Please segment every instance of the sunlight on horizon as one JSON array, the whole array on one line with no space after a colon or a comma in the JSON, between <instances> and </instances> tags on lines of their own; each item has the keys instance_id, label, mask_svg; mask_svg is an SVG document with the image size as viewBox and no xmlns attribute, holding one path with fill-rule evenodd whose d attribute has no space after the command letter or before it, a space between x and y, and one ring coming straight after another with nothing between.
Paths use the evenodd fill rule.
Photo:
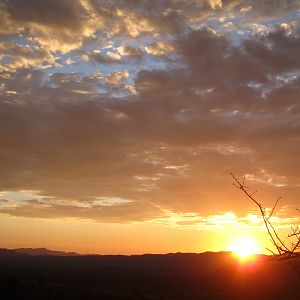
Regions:
<instances>
[{"instance_id":1,"label":"sunlight on horizon","mask_svg":"<svg viewBox=\"0 0 300 300\"><path fill-rule=\"evenodd\" d=\"M256 241L251 238L245 236L240 238L239 238L229 246L229 250L233 252L235 256L239 258L242 261L247 260L251 258L255 255L257 254L261 254L263 252L260 246Z\"/></svg>"}]
</instances>

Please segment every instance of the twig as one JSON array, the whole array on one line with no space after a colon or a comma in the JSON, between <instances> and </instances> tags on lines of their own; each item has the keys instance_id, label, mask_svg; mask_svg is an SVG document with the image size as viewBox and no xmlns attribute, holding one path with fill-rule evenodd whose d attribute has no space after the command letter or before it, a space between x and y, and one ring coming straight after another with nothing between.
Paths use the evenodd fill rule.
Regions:
<instances>
[{"instance_id":1,"label":"twig","mask_svg":"<svg viewBox=\"0 0 300 300\"><path fill-rule=\"evenodd\" d=\"M244 176L242 183L231 173L230 174L234 180L233 185L240 190L258 207L266 228L269 236L273 245L278 253L278 255L269 249L266 249L270 252L275 256L275 259L292 259L300 256L300 252L296 252L300 247L300 231L298 226L295 228L292 227L292 233L288 235L288 238L296 236L297 240L295 243L290 242L288 246L285 241L281 238L273 225L270 220L270 219L274 213L278 203L282 197L280 197L276 200L269 215L267 217L265 208L263 208L262 204L257 201L253 196L257 191L251 193L247 190L250 188L246 186L246 180ZM300 212L300 210L298 208L297 210Z\"/></svg>"}]
</instances>

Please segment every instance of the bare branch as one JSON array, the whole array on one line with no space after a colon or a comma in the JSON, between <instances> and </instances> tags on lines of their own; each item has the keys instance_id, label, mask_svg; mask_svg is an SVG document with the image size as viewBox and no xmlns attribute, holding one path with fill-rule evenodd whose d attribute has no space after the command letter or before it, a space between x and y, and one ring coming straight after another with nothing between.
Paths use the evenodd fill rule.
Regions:
<instances>
[{"instance_id":1,"label":"bare branch","mask_svg":"<svg viewBox=\"0 0 300 300\"><path fill-rule=\"evenodd\" d=\"M275 259L292 259L296 257L300 257L300 252L297 252L298 249L300 249L300 230L298 226L291 229L292 233L287 236L289 238L296 237L296 242L287 242L282 239L279 235L276 229L270 221L270 217L271 218L275 212L277 205L281 198L280 196L275 202L268 217L266 214L266 210L261 203L256 200L253 196L257 191L251 193L247 190L250 188L246 186L246 180L244 176L242 183L231 173L231 175L234 181L233 185L240 190L257 206L259 210L272 243L276 250L277 254L269 249L266 249L270 252L275 256ZM296 210L300 212L299 208Z\"/></svg>"},{"instance_id":2,"label":"bare branch","mask_svg":"<svg viewBox=\"0 0 300 300\"><path fill-rule=\"evenodd\" d=\"M268 219L272 217L270 216L272 216L279 201L282 197L279 197L276 201L269 216Z\"/></svg>"}]
</instances>

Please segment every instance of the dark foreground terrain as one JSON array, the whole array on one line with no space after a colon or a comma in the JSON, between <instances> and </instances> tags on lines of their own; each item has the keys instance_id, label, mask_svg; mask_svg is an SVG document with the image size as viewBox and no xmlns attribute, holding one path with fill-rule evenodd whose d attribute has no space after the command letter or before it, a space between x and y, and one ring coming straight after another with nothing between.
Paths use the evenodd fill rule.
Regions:
<instances>
[{"instance_id":1,"label":"dark foreground terrain","mask_svg":"<svg viewBox=\"0 0 300 300\"><path fill-rule=\"evenodd\" d=\"M300 299L300 276L288 262L271 261L263 256L257 257L256 263L241 263L229 253L176 254L158 255L125 256L71 255L34 255L11 250L0 249L0 299L104 299L112 300L117 299L131 300L138 299L151 300L182 299L251 299L255 300L264 299ZM297 268L297 261L293 266Z\"/></svg>"}]
</instances>

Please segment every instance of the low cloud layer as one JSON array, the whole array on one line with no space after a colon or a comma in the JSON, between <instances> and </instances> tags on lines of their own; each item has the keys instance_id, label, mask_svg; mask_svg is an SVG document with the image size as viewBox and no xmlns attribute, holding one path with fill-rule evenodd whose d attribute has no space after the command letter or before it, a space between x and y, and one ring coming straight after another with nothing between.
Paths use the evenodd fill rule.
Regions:
<instances>
[{"instance_id":1,"label":"low cloud layer","mask_svg":"<svg viewBox=\"0 0 300 300\"><path fill-rule=\"evenodd\" d=\"M294 217L300 188L299 154L300 144L299 102L300 84L300 37L297 16L300 12L299 1L207 1L155 1L134 3L129 1L78 1L30 1L3 1L0 7L0 57L1 61L0 86L0 188L1 192L0 213L17 216L45 218L85 218L103 222L125 222L170 220L170 214L182 215L195 214L195 220L206 224L211 216L232 211L243 218L253 207L232 185L230 172L247 178L249 185L259 189L258 198L269 208L278 196L284 196L281 211L285 217ZM22 198L22 191L32 191L32 199ZM105 205L98 199L106 199L114 205Z\"/></svg>"}]
</instances>

